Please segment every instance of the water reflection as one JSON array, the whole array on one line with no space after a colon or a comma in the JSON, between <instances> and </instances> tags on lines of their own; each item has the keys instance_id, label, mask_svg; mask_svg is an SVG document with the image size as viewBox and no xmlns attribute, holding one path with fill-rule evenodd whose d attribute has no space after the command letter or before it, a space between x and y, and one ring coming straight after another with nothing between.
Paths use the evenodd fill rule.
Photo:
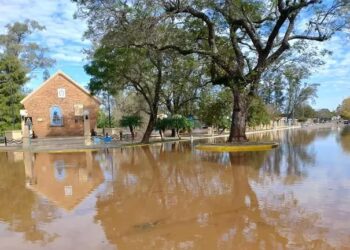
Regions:
<instances>
[{"instance_id":1,"label":"water reflection","mask_svg":"<svg viewBox=\"0 0 350 250\"><path fill-rule=\"evenodd\" d=\"M283 177L286 184L291 184L304 178L307 172L307 167L314 166L315 162L315 149L309 146L316 138L318 134L316 130L301 130L297 131L292 130L285 132L278 132L274 133L274 141L279 141L281 145L270 153L262 167L262 171L265 176L267 174L279 177Z\"/></svg>"},{"instance_id":2,"label":"water reflection","mask_svg":"<svg viewBox=\"0 0 350 250\"><path fill-rule=\"evenodd\" d=\"M350 154L350 126L347 126L343 128L340 134L340 136L338 136L338 142L339 140L342 147L345 152Z\"/></svg>"},{"instance_id":3,"label":"water reflection","mask_svg":"<svg viewBox=\"0 0 350 250\"><path fill-rule=\"evenodd\" d=\"M281 147L267 152L243 153L209 153L195 150L193 146L199 142L161 144L150 147L129 148L69 154L25 153L0 154L0 204L7 204L0 207L0 245L26 249L27 243L20 243L19 232L35 248L68 249L123 249L320 249L345 248L350 245L350 229L346 220L350 213L350 171L347 167L350 157L341 151L350 139L347 131L304 129L250 135L252 140L279 141Z\"/></svg>"},{"instance_id":4,"label":"water reflection","mask_svg":"<svg viewBox=\"0 0 350 250\"><path fill-rule=\"evenodd\" d=\"M28 152L24 153L24 158L28 188L36 192L57 205L57 206L67 210L71 210L78 204L94 189L103 182L103 174L97 162L93 159L92 152L69 154L71 153L55 154L42 153L34 155Z\"/></svg>"},{"instance_id":5,"label":"water reflection","mask_svg":"<svg viewBox=\"0 0 350 250\"><path fill-rule=\"evenodd\" d=\"M98 198L96 221L102 225L106 233L108 239L121 249L188 249L231 249L235 247L239 249L275 249L287 247L290 243L286 234L280 233L280 228L275 226L274 219L283 216L289 220L296 214L279 209L273 210L269 207L262 209L258 197L251 184L251 180L257 178L259 174L259 167L266 163L267 152L222 154L212 153L183 154L189 149L188 144L180 143L174 143L153 148L146 147L116 152L113 158L118 159L118 176L113 185L113 189ZM312 224L308 218L310 214L297 213L306 223ZM287 205L289 196L279 201ZM293 202L293 208L298 209L297 203ZM323 241L321 246L327 245ZM273 218L268 217L273 213Z\"/></svg>"},{"instance_id":6,"label":"water reflection","mask_svg":"<svg viewBox=\"0 0 350 250\"><path fill-rule=\"evenodd\" d=\"M38 197L26 188L26 174L24 166L22 153L13 153L1 154L0 157L0 209L0 221L5 222L8 230L23 233L26 240L30 241L49 242L55 239L56 235L48 233L40 228L40 223L48 223L57 217L56 208Z\"/></svg>"}]
</instances>

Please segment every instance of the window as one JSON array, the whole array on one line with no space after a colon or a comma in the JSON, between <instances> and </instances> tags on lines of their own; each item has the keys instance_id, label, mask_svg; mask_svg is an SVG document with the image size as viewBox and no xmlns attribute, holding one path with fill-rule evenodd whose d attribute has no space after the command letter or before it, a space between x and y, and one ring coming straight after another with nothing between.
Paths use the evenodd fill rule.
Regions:
<instances>
[{"instance_id":1,"label":"window","mask_svg":"<svg viewBox=\"0 0 350 250\"><path fill-rule=\"evenodd\" d=\"M66 92L64 88L59 88L58 91L58 98L65 98L66 96Z\"/></svg>"},{"instance_id":2,"label":"window","mask_svg":"<svg viewBox=\"0 0 350 250\"><path fill-rule=\"evenodd\" d=\"M66 175L65 170L65 164L64 160L58 160L54 162L54 171L55 179L59 181L63 181L64 180Z\"/></svg>"},{"instance_id":3,"label":"window","mask_svg":"<svg viewBox=\"0 0 350 250\"><path fill-rule=\"evenodd\" d=\"M50 112L50 121L51 126L63 126L63 118L61 108L57 106L52 106Z\"/></svg>"},{"instance_id":4,"label":"window","mask_svg":"<svg viewBox=\"0 0 350 250\"><path fill-rule=\"evenodd\" d=\"M83 111L84 107L83 104L74 104L74 108L75 116L83 116Z\"/></svg>"}]
</instances>

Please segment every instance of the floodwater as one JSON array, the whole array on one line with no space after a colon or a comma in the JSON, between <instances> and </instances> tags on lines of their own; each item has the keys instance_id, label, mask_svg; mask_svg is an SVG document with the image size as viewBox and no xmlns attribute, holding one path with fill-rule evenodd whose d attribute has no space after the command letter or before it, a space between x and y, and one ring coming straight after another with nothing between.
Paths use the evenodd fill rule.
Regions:
<instances>
[{"instance_id":1,"label":"floodwater","mask_svg":"<svg viewBox=\"0 0 350 250\"><path fill-rule=\"evenodd\" d=\"M269 152L241 153L213 153L196 151L193 146L197 143L172 143L152 146L78 153L0 153L0 249L186 249L350 249L350 127L345 128L293 130L253 135L251 140L280 141L280 147Z\"/></svg>"}]
</instances>

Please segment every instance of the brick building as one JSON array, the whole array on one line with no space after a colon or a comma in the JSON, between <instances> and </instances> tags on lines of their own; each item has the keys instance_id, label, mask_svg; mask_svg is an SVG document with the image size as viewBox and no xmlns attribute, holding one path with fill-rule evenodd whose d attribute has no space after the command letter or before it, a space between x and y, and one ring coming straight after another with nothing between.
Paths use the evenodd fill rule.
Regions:
<instances>
[{"instance_id":1,"label":"brick building","mask_svg":"<svg viewBox=\"0 0 350 250\"><path fill-rule=\"evenodd\" d=\"M97 98L93 96L86 90L64 73L59 71L47 80L39 87L21 101L26 111L26 115L32 118L32 129L39 138L55 136L84 136L84 118L88 118L90 122L90 128L95 128L96 126L97 114L101 103Z\"/></svg>"}]
</instances>

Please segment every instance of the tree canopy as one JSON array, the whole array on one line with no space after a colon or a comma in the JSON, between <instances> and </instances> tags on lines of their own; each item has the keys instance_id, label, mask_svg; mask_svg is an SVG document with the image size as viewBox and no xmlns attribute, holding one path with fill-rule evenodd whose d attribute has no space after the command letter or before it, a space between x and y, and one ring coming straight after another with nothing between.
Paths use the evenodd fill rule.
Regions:
<instances>
[{"instance_id":1,"label":"tree canopy","mask_svg":"<svg viewBox=\"0 0 350 250\"><path fill-rule=\"evenodd\" d=\"M125 127L129 128L132 138L133 141L135 138L135 131L136 127L137 127L141 126L142 122L142 120L140 116L136 115L124 115L119 122L119 124L121 127Z\"/></svg>"},{"instance_id":2,"label":"tree canopy","mask_svg":"<svg viewBox=\"0 0 350 250\"><path fill-rule=\"evenodd\" d=\"M29 77L34 70L43 69L47 76L47 68L53 65L54 60L48 57L47 56L47 48L42 47L37 43L30 40L29 37L32 33L45 29L38 22L31 20L27 20L25 21L6 25L6 31L4 34L0 34L0 131L11 128L18 128L20 124L20 118L19 111L22 107L20 103L24 96L23 88Z\"/></svg>"},{"instance_id":3,"label":"tree canopy","mask_svg":"<svg viewBox=\"0 0 350 250\"><path fill-rule=\"evenodd\" d=\"M229 141L237 141L246 140L245 131L248 116L247 111L258 93L262 75L272 67L284 60L292 59L296 52L300 54L313 42L321 42L329 39L337 32L345 28L350 17L349 2L344 0L323 1L319 0L301 0L291 1L287 0L253 1L225 1L209 0L205 1L191 0L169 0L149 1L145 0L121 1L74 0L78 5L77 16L88 19L88 29L85 36L93 41L99 47L107 41L116 51L120 48L130 48L145 49L165 53L169 51L174 51L182 55L194 55L198 59L206 59L206 69L213 84L217 84L227 87L232 93L233 98L231 126Z\"/></svg>"},{"instance_id":4,"label":"tree canopy","mask_svg":"<svg viewBox=\"0 0 350 250\"><path fill-rule=\"evenodd\" d=\"M342 104L341 104L339 109L340 111L340 116L344 119L350 120L350 97L343 100Z\"/></svg>"},{"instance_id":5,"label":"tree canopy","mask_svg":"<svg viewBox=\"0 0 350 250\"><path fill-rule=\"evenodd\" d=\"M19 111L21 107L20 101L24 96L21 89L27 80L26 73L25 69L21 63L16 57L12 56L4 55L0 55L0 130L1 132L7 129L13 128L18 128L20 121Z\"/></svg>"},{"instance_id":6,"label":"tree canopy","mask_svg":"<svg viewBox=\"0 0 350 250\"><path fill-rule=\"evenodd\" d=\"M55 61L51 58L47 56L48 49L39 45L39 44L30 40L29 36L34 33L45 29L45 26L40 25L37 21L33 20L26 20L23 22L15 22L11 24L6 25L6 34L0 34L0 47L5 55L7 55L15 57L22 62L25 69L28 73L30 73L37 69L46 69L52 66ZM44 76L48 73L44 70Z\"/></svg>"}]
</instances>

